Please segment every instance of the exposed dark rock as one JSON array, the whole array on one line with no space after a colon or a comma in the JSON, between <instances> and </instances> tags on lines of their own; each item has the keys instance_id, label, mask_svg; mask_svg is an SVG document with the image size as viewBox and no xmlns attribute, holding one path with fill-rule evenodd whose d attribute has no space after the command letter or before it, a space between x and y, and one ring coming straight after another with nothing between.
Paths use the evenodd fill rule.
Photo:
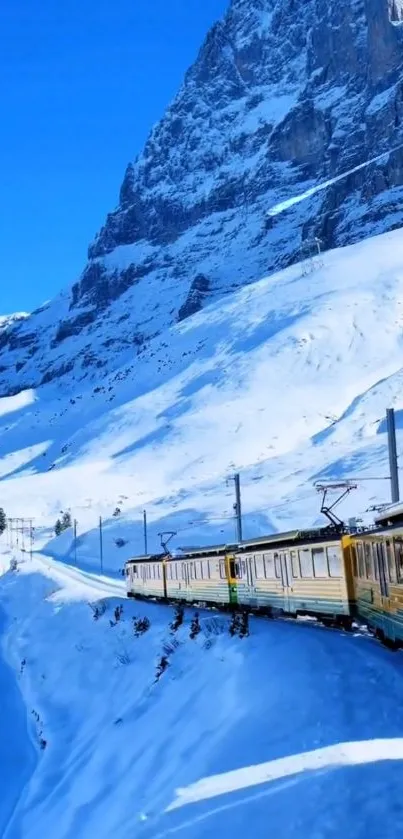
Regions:
<instances>
[{"instance_id":1,"label":"exposed dark rock","mask_svg":"<svg viewBox=\"0 0 403 839\"><path fill-rule=\"evenodd\" d=\"M62 342L67 338L79 334L83 328L93 323L96 318L96 312L92 310L81 313L72 319L60 322L55 336L52 343L52 346L56 346Z\"/></svg>"},{"instance_id":2,"label":"exposed dark rock","mask_svg":"<svg viewBox=\"0 0 403 839\"><path fill-rule=\"evenodd\" d=\"M72 371L74 367L74 360L71 360L57 368L52 368L48 369L42 377L40 384L45 384L50 382L57 378L61 377Z\"/></svg>"},{"instance_id":3,"label":"exposed dark rock","mask_svg":"<svg viewBox=\"0 0 403 839\"><path fill-rule=\"evenodd\" d=\"M178 320L181 321L194 314L202 308L203 302L208 294L209 290L209 282L208 278L201 274L199 274L192 283L189 293L185 302L180 308L178 314Z\"/></svg>"}]
</instances>

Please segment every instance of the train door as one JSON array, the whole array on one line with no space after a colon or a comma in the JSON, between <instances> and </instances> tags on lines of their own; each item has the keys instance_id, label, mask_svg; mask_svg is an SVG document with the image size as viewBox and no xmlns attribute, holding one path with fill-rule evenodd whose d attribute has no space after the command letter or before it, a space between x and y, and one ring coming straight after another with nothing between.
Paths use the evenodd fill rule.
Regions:
<instances>
[{"instance_id":1,"label":"train door","mask_svg":"<svg viewBox=\"0 0 403 839\"><path fill-rule=\"evenodd\" d=\"M182 596L187 598L189 591L189 569L188 562L183 561L181 564L181 582L179 587L183 593Z\"/></svg>"},{"instance_id":2,"label":"train door","mask_svg":"<svg viewBox=\"0 0 403 839\"><path fill-rule=\"evenodd\" d=\"M229 600L230 604L238 604L238 591L237 568L238 564L235 555L226 555L225 562L227 579L228 583L229 593Z\"/></svg>"},{"instance_id":3,"label":"train door","mask_svg":"<svg viewBox=\"0 0 403 839\"><path fill-rule=\"evenodd\" d=\"M283 552L279 552L279 558L281 577L281 581L283 588L283 593L284 611L289 612L293 609L291 608L292 601L291 595L292 593L292 572L291 557L289 553Z\"/></svg>"},{"instance_id":4,"label":"train door","mask_svg":"<svg viewBox=\"0 0 403 839\"><path fill-rule=\"evenodd\" d=\"M242 556L237 556L236 562L237 584L237 595L238 603L242 605L257 606L257 598L253 580L252 565L253 557L246 555Z\"/></svg>"}]
</instances>

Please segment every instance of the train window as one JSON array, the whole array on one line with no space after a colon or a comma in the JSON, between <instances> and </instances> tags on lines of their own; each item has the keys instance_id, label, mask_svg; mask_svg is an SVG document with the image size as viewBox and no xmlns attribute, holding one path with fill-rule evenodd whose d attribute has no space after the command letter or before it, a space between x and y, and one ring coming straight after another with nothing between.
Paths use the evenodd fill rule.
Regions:
<instances>
[{"instance_id":1,"label":"train window","mask_svg":"<svg viewBox=\"0 0 403 839\"><path fill-rule=\"evenodd\" d=\"M312 557L311 550L308 548L306 549L299 550L299 554L301 573L301 577L305 578L308 577L312 577L313 575Z\"/></svg>"},{"instance_id":2,"label":"train window","mask_svg":"<svg viewBox=\"0 0 403 839\"><path fill-rule=\"evenodd\" d=\"M208 578L211 579L216 579L220 576L219 573L219 562L214 560L209 560L208 562L207 560L208 568Z\"/></svg>"},{"instance_id":3,"label":"train window","mask_svg":"<svg viewBox=\"0 0 403 839\"><path fill-rule=\"evenodd\" d=\"M272 554L264 554L265 577L268 579L272 579L276 576L275 572L274 559Z\"/></svg>"},{"instance_id":4,"label":"train window","mask_svg":"<svg viewBox=\"0 0 403 839\"><path fill-rule=\"evenodd\" d=\"M364 544L364 550L365 572L365 576L368 580L373 578L372 559L372 545L366 541Z\"/></svg>"},{"instance_id":5,"label":"train window","mask_svg":"<svg viewBox=\"0 0 403 839\"><path fill-rule=\"evenodd\" d=\"M182 579L186 581L187 577L186 570L186 563L183 562L181 566L181 569Z\"/></svg>"},{"instance_id":6,"label":"train window","mask_svg":"<svg viewBox=\"0 0 403 839\"><path fill-rule=\"evenodd\" d=\"M382 560L380 554L382 550L382 544L378 543L374 543L372 546L374 572L375 580L379 580L379 564Z\"/></svg>"},{"instance_id":7,"label":"train window","mask_svg":"<svg viewBox=\"0 0 403 839\"><path fill-rule=\"evenodd\" d=\"M327 553L329 572L330 577L339 577L342 575L341 558L341 549L339 546L327 547Z\"/></svg>"},{"instance_id":8,"label":"train window","mask_svg":"<svg viewBox=\"0 0 403 839\"><path fill-rule=\"evenodd\" d=\"M397 574L398 582L401 583L403 582L403 542L399 540L394 540L395 550L395 554L397 570Z\"/></svg>"},{"instance_id":9,"label":"train window","mask_svg":"<svg viewBox=\"0 0 403 839\"><path fill-rule=\"evenodd\" d=\"M300 577L300 575L299 560L297 551L291 550L290 552L292 571L292 575L295 579Z\"/></svg>"},{"instance_id":10,"label":"train window","mask_svg":"<svg viewBox=\"0 0 403 839\"><path fill-rule=\"evenodd\" d=\"M281 578L281 562L278 553L274 553L274 557L275 575L276 578L279 579Z\"/></svg>"},{"instance_id":11,"label":"train window","mask_svg":"<svg viewBox=\"0 0 403 839\"><path fill-rule=\"evenodd\" d=\"M352 569L353 577L358 577L357 557L355 545L351 544L350 549L350 555L352 562Z\"/></svg>"},{"instance_id":12,"label":"train window","mask_svg":"<svg viewBox=\"0 0 403 839\"><path fill-rule=\"evenodd\" d=\"M312 548L312 554L314 573L314 577L329 577L327 558L324 548Z\"/></svg>"},{"instance_id":13,"label":"train window","mask_svg":"<svg viewBox=\"0 0 403 839\"><path fill-rule=\"evenodd\" d=\"M254 556L255 573L256 579L264 579L265 577L265 571L263 559L263 555L262 554L258 554Z\"/></svg>"},{"instance_id":14,"label":"train window","mask_svg":"<svg viewBox=\"0 0 403 839\"><path fill-rule=\"evenodd\" d=\"M220 568L220 578L222 579L226 579L225 565L224 560L220 560L220 564L219 562Z\"/></svg>"},{"instance_id":15,"label":"train window","mask_svg":"<svg viewBox=\"0 0 403 839\"><path fill-rule=\"evenodd\" d=\"M385 544L386 546L386 550L387 562L389 573L389 578L391 583L396 583L397 581L396 565L395 558L393 553L392 546L388 539Z\"/></svg>"},{"instance_id":16,"label":"train window","mask_svg":"<svg viewBox=\"0 0 403 839\"><path fill-rule=\"evenodd\" d=\"M137 566L132 566L132 571L134 576L137 576L138 574L138 570Z\"/></svg>"},{"instance_id":17,"label":"train window","mask_svg":"<svg viewBox=\"0 0 403 839\"><path fill-rule=\"evenodd\" d=\"M235 576L238 580L239 579L242 577L242 573L241 560L236 559L235 562Z\"/></svg>"},{"instance_id":18,"label":"train window","mask_svg":"<svg viewBox=\"0 0 403 839\"><path fill-rule=\"evenodd\" d=\"M363 546L361 542L356 543L356 549L358 561L358 575L360 578L364 578L365 574L364 567L364 561Z\"/></svg>"},{"instance_id":19,"label":"train window","mask_svg":"<svg viewBox=\"0 0 403 839\"><path fill-rule=\"evenodd\" d=\"M208 560L204 560L203 562L202 560L203 572L203 578L205 579L209 579L210 577L210 561Z\"/></svg>"}]
</instances>

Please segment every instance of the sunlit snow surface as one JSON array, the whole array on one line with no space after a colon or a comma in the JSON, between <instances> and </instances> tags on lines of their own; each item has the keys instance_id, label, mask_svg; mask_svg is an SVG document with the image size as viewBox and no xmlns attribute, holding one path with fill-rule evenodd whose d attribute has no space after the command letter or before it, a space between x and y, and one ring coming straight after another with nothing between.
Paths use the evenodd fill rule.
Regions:
<instances>
[{"instance_id":1,"label":"sunlit snow surface","mask_svg":"<svg viewBox=\"0 0 403 839\"><path fill-rule=\"evenodd\" d=\"M315 480L357 478L360 486L340 511L345 516L364 513L369 506L389 499L386 428L383 419L387 407L396 407L399 438L403 415L403 233L396 231L323 256L323 265L304 263L242 289L178 325L150 343L131 365L99 380L98 385L83 391L71 376L70 391L55 384L0 400L0 459L3 502L10 516L34 516L36 546L91 568L99 568L99 516L103 517L104 570L119 569L128 555L143 550L143 508L148 516L148 550L158 550L161 530L177 531L172 548L234 539L233 484L225 481L238 469L241 475L244 532L246 536L319 522L319 500L313 486ZM74 553L71 530L55 543L50 532L61 510L69 508L79 524ZM125 544L117 549L115 539L124 539Z\"/></svg>"},{"instance_id":2,"label":"sunlit snow surface","mask_svg":"<svg viewBox=\"0 0 403 839\"><path fill-rule=\"evenodd\" d=\"M250 620L250 638L229 638L229 617L210 612L200 612L201 633L193 641L188 638L193 611L188 609L183 626L173 636L168 626L173 614L170 607L119 600L121 590L116 582L97 578L38 556L0 579L0 595L7 622L3 639L4 656L12 665L27 708L30 735L36 750L36 760L27 766L9 762L6 740L0 739L3 812L13 812L5 838L109 839L117 834L123 839L154 839L174 835L195 839L212 836L242 838L246 833L259 839L272 836L288 839L304 836L337 839L341 830L348 839L387 839L401 836L403 828L403 740L403 667L401 654L392 654L370 638L290 621ZM3 728L13 729L16 747L29 750L25 721L3 702ZM144 637L133 637L132 616L148 616L152 625ZM106 613L95 621L92 608L101 597L106 604ZM166 653L170 664L157 683L156 665ZM123 601L122 619L114 626L114 609ZM37 749L38 736L46 739L46 749Z\"/></svg>"}]
</instances>

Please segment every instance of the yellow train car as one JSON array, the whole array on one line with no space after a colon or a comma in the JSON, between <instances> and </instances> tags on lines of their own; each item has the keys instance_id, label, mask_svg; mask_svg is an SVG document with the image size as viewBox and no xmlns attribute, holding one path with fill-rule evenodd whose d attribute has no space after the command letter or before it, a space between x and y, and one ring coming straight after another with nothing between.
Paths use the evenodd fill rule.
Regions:
<instances>
[{"instance_id":1,"label":"yellow train car","mask_svg":"<svg viewBox=\"0 0 403 839\"><path fill-rule=\"evenodd\" d=\"M354 601L354 593L349 554L345 549L340 535L327 529L309 531L295 531L242 543L242 550L236 552L237 599L239 604L255 609L278 611L294 615L299 614L316 615L345 625L349 624Z\"/></svg>"},{"instance_id":2,"label":"yellow train car","mask_svg":"<svg viewBox=\"0 0 403 839\"><path fill-rule=\"evenodd\" d=\"M376 520L376 527L372 530L351 536L349 540L353 573L356 605L356 611L359 617L369 625L381 639L392 646L400 646L403 642L403 505L397 505L387 508Z\"/></svg>"},{"instance_id":3,"label":"yellow train car","mask_svg":"<svg viewBox=\"0 0 403 839\"><path fill-rule=\"evenodd\" d=\"M294 531L242 542L238 545L223 545L185 550L180 556L137 557L125 564L128 595L134 597L146 597L228 607L239 607L261 612L312 615L345 625L349 624L354 601L354 595L349 550L344 550L340 534L327 528L308 531Z\"/></svg>"}]
</instances>

